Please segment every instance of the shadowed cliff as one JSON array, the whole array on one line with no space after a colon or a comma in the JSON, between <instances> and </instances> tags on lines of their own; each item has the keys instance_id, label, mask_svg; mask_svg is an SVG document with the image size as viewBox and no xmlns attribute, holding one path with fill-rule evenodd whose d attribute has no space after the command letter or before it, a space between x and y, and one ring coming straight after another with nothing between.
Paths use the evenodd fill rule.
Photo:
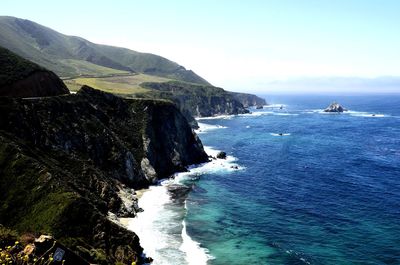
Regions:
<instances>
[{"instance_id":1,"label":"shadowed cliff","mask_svg":"<svg viewBox=\"0 0 400 265\"><path fill-rule=\"evenodd\" d=\"M0 223L13 228L20 232L51 233L64 244L89 261L106 264L118 262L129 263L135 259L140 259L141 249L137 236L107 219L110 212L122 216L133 216L138 206L129 207L122 202L120 194L124 191L132 194L131 188L142 188L177 171L185 170L186 165L204 162L208 159L199 140L175 105L165 101L123 99L88 87L83 87L77 94L45 98L25 99L0 98L0 212Z\"/></svg>"}]
</instances>

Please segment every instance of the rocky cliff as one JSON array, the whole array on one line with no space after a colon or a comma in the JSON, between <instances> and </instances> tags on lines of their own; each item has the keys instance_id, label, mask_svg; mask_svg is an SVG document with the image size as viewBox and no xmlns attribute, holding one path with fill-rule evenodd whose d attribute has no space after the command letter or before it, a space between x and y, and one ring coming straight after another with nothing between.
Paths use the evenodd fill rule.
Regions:
<instances>
[{"instance_id":1,"label":"rocky cliff","mask_svg":"<svg viewBox=\"0 0 400 265\"><path fill-rule=\"evenodd\" d=\"M69 91L65 85L54 73L43 68L36 64L22 58L6 49L0 47L0 96L17 97L38 97L53 96L65 94L69 94Z\"/></svg>"},{"instance_id":2,"label":"rocky cliff","mask_svg":"<svg viewBox=\"0 0 400 265\"><path fill-rule=\"evenodd\" d=\"M134 260L140 260L142 250L136 235L110 221L108 217L110 212L120 216L135 215L135 205L131 206L125 205L120 196L122 192L132 193L131 188L142 188L174 172L184 170L187 165L204 162L208 159L200 141L192 131L184 117L174 105L165 101L123 99L85 86L76 94L46 98L24 99L0 98L0 191L0 223L13 228L20 232L51 233L64 244L89 261L103 264L119 262L129 264Z\"/></svg>"},{"instance_id":3,"label":"rocky cliff","mask_svg":"<svg viewBox=\"0 0 400 265\"><path fill-rule=\"evenodd\" d=\"M155 91L147 94L153 97L158 98L170 99L172 101L177 104L177 105L188 120L189 121L193 121L193 117L203 117L221 115L233 115L247 113L249 112L233 95L221 88L204 85L199 85L191 83L176 82L170 81L172 82L156 83L146 83L140 84L144 87Z\"/></svg>"},{"instance_id":4,"label":"rocky cliff","mask_svg":"<svg viewBox=\"0 0 400 265\"><path fill-rule=\"evenodd\" d=\"M347 109L342 106L338 103L336 102L331 103L325 110L324 108L324 112L333 112L340 113L345 111L349 111Z\"/></svg>"},{"instance_id":5,"label":"rocky cliff","mask_svg":"<svg viewBox=\"0 0 400 265\"><path fill-rule=\"evenodd\" d=\"M267 105L267 103L264 99L252 94L244 93L230 92L236 100L238 100L244 107L257 106L262 106Z\"/></svg>"}]
</instances>

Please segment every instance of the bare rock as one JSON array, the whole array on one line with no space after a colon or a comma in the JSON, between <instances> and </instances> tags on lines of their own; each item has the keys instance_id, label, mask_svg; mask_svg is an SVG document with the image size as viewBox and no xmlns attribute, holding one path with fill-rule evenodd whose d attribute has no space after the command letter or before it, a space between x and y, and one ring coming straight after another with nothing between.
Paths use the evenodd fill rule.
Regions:
<instances>
[{"instance_id":1,"label":"bare rock","mask_svg":"<svg viewBox=\"0 0 400 265\"><path fill-rule=\"evenodd\" d=\"M336 112L340 113L348 110L346 109L338 103L336 102L334 102L330 104L324 111L325 112Z\"/></svg>"}]
</instances>

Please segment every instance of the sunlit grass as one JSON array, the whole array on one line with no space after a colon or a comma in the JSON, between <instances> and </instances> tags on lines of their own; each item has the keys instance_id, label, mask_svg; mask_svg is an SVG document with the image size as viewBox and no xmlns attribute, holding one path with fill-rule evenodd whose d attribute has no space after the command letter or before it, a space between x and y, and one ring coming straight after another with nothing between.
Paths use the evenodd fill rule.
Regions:
<instances>
[{"instance_id":1,"label":"sunlit grass","mask_svg":"<svg viewBox=\"0 0 400 265\"><path fill-rule=\"evenodd\" d=\"M61 60L61 62L66 64L75 69L76 76L77 75L94 75L98 76L103 75L112 75L125 74L129 74L130 72L101 66L96 64L91 63L87 61L81 60L67 59L63 59L65 60Z\"/></svg>"},{"instance_id":2,"label":"sunlit grass","mask_svg":"<svg viewBox=\"0 0 400 265\"><path fill-rule=\"evenodd\" d=\"M171 81L171 79L149 75L143 74L134 74L127 76L100 77L83 77L64 81L67 86L71 91L75 91L79 90L82 85L87 85L100 90L117 94L127 95L131 95L137 93L145 93L149 92L149 89L141 87L140 84L147 82L158 82L158 83Z\"/></svg>"}]
</instances>

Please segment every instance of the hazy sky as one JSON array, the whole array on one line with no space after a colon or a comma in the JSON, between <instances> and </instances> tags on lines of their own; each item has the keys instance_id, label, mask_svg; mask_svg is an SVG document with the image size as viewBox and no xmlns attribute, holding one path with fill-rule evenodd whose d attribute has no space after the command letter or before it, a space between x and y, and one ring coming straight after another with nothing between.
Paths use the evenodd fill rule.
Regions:
<instances>
[{"instance_id":1,"label":"hazy sky","mask_svg":"<svg viewBox=\"0 0 400 265\"><path fill-rule=\"evenodd\" d=\"M83 1L1 0L0 14L29 19L66 34L80 36L93 42L126 47L134 50L162 55L194 71L215 85L234 90L252 89L256 90L261 89L267 81L327 76L344 77L356 76L361 77L400 76L400 0L250 0L236 1L232 0L164 1L141 0Z\"/></svg>"}]
</instances>

